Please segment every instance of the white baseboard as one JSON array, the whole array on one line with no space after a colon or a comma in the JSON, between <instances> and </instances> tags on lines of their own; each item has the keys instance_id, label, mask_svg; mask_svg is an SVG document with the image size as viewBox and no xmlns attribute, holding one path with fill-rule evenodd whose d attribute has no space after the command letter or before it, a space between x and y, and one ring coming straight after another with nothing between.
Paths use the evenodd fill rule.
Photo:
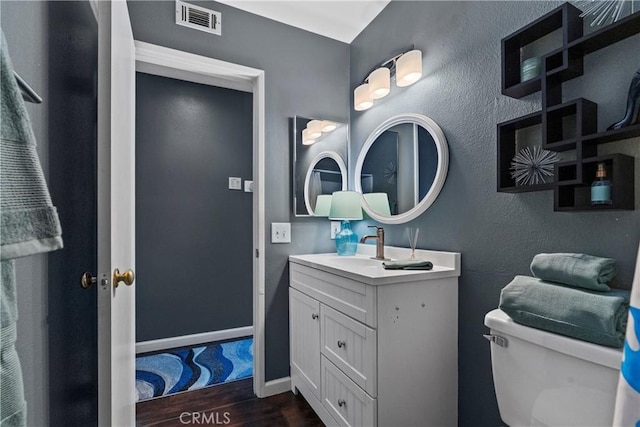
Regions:
<instances>
[{"instance_id":1,"label":"white baseboard","mask_svg":"<svg viewBox=\"0 0 640 427\"><path fill-rule=\"evenodd\" d=\"M136 354L144 353L192 345L210 342L230 339L253 335L253 326L242 327L217 331L188 335L155 340L144 341L136 343Z\"/></svg>"},{"instance_id":2,"label":"white baseboard","mask_svg":"<svg viewBox=\"0 0 640 427\"><path fill-rule=\"evenodd\" d=\"M264 397L266 397L286 392L291 391L291 381L290 377L285 377L278 379L269 381L265 383L264 392Z\"/></svg>"}]
</instances>

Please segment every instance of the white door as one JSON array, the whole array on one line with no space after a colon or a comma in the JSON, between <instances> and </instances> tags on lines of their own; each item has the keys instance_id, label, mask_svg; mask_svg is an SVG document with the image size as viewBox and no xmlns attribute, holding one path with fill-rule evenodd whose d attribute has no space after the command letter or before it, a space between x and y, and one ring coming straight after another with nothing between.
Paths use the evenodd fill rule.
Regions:
<instances>
[{"instance_id":1,"label":"white door","mask_svg":"<svg viewBox=\"0 0 640 427\"><path fill-rule=\"evenodd\" d=\"M99 390L98 412L99 426L135 426L135 287L124 283L133 281L132 272L118 284L114 274L117 268L122 273L134 269L135 219L134 181L135 173L135 47L127 7L125 0L98 1L99 43L98 76L98 315Z\"/></svg>"}]
</instances>

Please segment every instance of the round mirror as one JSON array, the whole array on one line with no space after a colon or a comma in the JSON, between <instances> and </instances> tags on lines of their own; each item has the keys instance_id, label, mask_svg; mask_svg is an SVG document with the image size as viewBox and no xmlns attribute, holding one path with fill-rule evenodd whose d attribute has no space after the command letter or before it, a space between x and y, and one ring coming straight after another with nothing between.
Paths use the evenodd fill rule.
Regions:
<instances>
[{"instance_id":1,"label":"round mirror","mask_svg":"<svg viewBox=\"0 0 640 427\"><path fill-rule=\"evenodd\" d=\"M399 224L414 219L424 212L435 200L443 187L448 170L448 147L446 139L441 129L432 119L420 114L404 114L392 118L379 125L366 140L358 157L355 168L355 190L364 194L363 208L371 218L382 223ZM385 203L380 202L386 197L388 208Z\"/></svg>"},{"instance_id":2,"label":"round mirror","mask_svg":"<svg viewBox=\"0 0 640 427\"><path fill-rule=\"evenodd\" d=\"M313 216L318 195L327 194L331 194L336 191L347 190L347 169L344 161L337 153L329 151L324 151L317 154L317 156L311 161L311 165L307 171L304 183L304 199L307 210Z\"/></svg>"}]
</instances>

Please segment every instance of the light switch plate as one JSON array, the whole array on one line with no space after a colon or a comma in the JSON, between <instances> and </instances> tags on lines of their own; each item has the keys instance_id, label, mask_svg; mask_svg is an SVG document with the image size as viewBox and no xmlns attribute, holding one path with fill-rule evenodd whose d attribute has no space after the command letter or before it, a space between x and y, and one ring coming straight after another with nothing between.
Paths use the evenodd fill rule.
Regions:
<instances>
[{"instance_id":1,"label":"light switch plate","mask_svg":"<svg viewBox=\"0 0 640 427\"><path fill-rule=\"evenodd\" d=\"M244 191L247 192L253 192L253 181L249 180L245 180L244 185Z\"/></svg>"},{"instance_id":2,"label":"light switch plate","mask_svg":"<svg viewBox=\"0 0 640 427\"><path fill-rule=\"evenodd\" d=\"M333 241L335 239L336 235L340 232L341 228L341 222L339 221L331 221L330 237Z\"/></svg>"},{"instance_id":3,"label":"light switch plate","mask_svg":"<svg viewBox=\"0 0 640 427\"><path fill-rule=\"evenodd\" d=\"M271 234L272 240L271 238L272 243L291 243L291 223L271 223Z\"/></svg>"},{"instance_id":4,"label":"light switch plate","mask_svg":"<svg viewBox=\"0 0 640 427\"><path fill-rule=\"evenodd\" d=\"M229 187L227 187L231 190L242 190L242 178L238 177L229 177Z\"/></svg>"}]
</instances>

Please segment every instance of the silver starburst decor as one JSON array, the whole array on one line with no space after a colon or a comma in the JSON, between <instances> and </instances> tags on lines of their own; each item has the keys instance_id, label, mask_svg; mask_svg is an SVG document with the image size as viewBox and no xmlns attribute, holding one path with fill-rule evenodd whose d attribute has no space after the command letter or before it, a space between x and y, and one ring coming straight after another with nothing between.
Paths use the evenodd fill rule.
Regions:
<instances>
[{"instance_id":1,"label":"silver starburst decor","mask_svg":"<svg viewBox=\"0 0 640 427\"><path fill-rule=\"evenodd\" d=\"M516 181L516 185L532 185L546 183L554 176L554 164L558 159L558 154L552 151L544 150L539 146L534 146L533 149L527 147L519 151L514 157L511 163L511 177Z\"/></svg>"},{"instance_id":2,"label":"silver starburst decor","mask_svg":"<svg viewBox=\"0 0 640 427\"><path fill-rule=\"evenodd\" d=\"M595 27L604 26L617 21L623 17L636 12L635 0L576 0L571 3L583 11L580 17L591 19L590 26Z\"/></svg>"},{"instance_id":3,"label":"silver starburst decor","mask_svg":"<svg viewBox=\"0 0 640 427\"><path fill-rule=\"evenodd\" d=\"M390 184L394 184L396 180L397 171L397 167L393 161L390 161L387 165L384 170L384 176L386 181Z\"/></svg>"}]
</instances>

